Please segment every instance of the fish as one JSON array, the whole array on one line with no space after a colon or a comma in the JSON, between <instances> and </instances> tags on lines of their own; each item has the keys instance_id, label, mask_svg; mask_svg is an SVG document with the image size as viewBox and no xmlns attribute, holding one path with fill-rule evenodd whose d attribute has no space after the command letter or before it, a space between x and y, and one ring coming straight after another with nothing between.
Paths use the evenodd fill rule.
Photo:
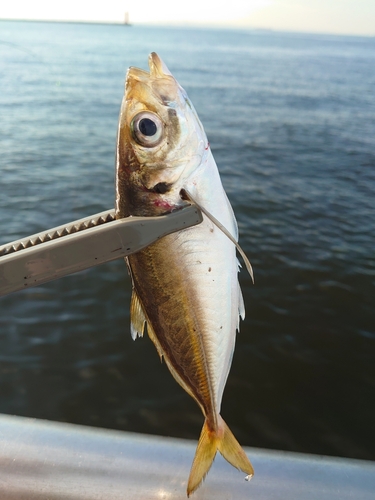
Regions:
<instances>
[{"instance_id":1,"label":"fish","mask_svg":"<svg viewBox=\"0 0 375 500\"><path fill-rule=\"evenodd\" d=\"M182 209L190 204L195 204L203 210L203 222L196 226L184 229L164 237L142 250L127 257L127 264L132 283L132 295L130 304L131 332L133 339L144 336L145 330L174 378L197 403L205 418L187 484L188 498L199 486L209 471L218 450L230 464L252 477L254 470L245 452L232 433L220 414L222 397L230 368L240 319L245 317L244 303L238 279L239 266L235 244L238 239L237 223L230 203L224 190L204 129L188 96L160 57L154 52L149 55L149 71L133 67L128 68L119 119L116 154L116 218L134 216L158 216Z\"/></svg>"}]
</instances>

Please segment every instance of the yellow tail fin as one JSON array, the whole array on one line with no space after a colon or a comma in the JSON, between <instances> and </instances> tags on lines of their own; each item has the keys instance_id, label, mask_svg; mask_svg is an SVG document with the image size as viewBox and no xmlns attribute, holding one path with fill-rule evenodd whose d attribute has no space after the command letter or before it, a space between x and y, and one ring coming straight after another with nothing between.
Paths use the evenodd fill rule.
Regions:
<instances>
[{"instance_id":1,"label":"yellow tail fin","mask_svg":"<svg viewBox=\"0 0 375 500\"><path fill-rule=\"evenodd\" d=\"M253 468L244 451L220 415L218 417L218 431L209 430L206 419L203 426L190 473L187 490L188 497L197 489L207 474L214 460L216 454L218 450L229 463L240 470L251 476L254 474Z\"/></svg>"}]
</instances>

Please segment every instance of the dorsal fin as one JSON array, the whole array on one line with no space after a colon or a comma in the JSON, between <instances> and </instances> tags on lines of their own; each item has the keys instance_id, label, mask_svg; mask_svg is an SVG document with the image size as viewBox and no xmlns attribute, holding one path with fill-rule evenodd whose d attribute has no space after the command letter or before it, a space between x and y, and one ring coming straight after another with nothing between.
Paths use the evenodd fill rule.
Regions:
<instances>
[{"instance_id":1,"label":"dorsal fin","mask_svg":"<svg viewBox=\"0 0 375 500\"><path fill-rule=\"evenodd\" d=\"M137 293L133 287L130 308L131 330L131 334L134 341L138 337L143 337L145 329L146 327L148 335L155 345L162 362L163 352L161 347L150 323L147 319L143 309L143 307Z\"/></svg>"},{"instance_id":2,"label":"dorsal fin","mask_svg":"<svg viewBox=\"0 0 375 500\"><path fill-rule=\"evenodd\" d=\"M131 335L134 341L138 337L143 337L145 326L147 321L140 301L138 296L135 290L133 288L131 299L130 309L131 331Z\"/></svg>"}]
</instances>

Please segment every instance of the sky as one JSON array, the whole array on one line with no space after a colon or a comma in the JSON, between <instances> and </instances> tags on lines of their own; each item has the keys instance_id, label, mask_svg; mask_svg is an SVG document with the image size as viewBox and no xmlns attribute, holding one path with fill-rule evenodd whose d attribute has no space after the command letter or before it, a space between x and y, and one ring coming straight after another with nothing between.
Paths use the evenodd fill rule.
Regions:
<instances>
[{"instance_id":1,"label":"sky","mask_svg":"<svg viewBox=\"0 0 375 500\"><path fill-rule=\"evenodd\" d=\"M375 36L375 0L208 0L65 0L61 1L51 0L12 0L0 2L0 19L23 19L122 22L127 10L132 24L143 24L147 23L167 25L193 25L243 27L304 32L361 35Z\"/></svg>"}]
</instances>

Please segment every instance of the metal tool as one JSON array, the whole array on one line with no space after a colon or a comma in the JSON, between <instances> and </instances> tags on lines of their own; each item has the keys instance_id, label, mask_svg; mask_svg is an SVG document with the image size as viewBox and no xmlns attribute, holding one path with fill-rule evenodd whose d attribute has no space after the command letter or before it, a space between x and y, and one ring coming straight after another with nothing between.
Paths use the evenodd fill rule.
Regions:
<instances>
[{"instance_id":1,"label":"metal tool","mask_svg":"<svg viewBox=\"0 0 375 500\"><path fill-rule=\"evenodd\" d=\"M61 226L0 246L0 296L50 281L78 271L82 270L132 254L144 248L167 234L198 224L203 221L201 212L195 207L191 206L164 216L154 217L128 217L123 219L115 220L115 214L114 210L96 214L90 217L72 222L67 225Z\"/></svg>"}]
</instances>

